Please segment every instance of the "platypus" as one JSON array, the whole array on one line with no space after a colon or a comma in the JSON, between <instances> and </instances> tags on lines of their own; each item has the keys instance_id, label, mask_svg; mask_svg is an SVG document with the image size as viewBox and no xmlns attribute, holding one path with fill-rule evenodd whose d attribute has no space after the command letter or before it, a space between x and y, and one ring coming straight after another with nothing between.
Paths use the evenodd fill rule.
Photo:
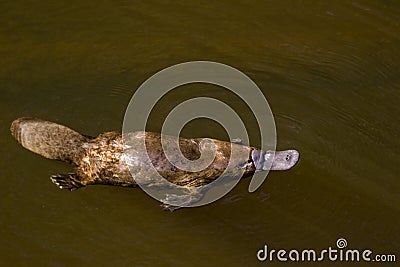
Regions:
<instances>
[{"instance_id":1,"label":"platypus","mask_svg":"<svg viewBox=\"0 0 400 267\"><path fill-rule=\"evenodd\" d=\"M56 174L50 177L51 181L60 188L72 190L89 185L101 185L136 186L135 178L145 179L147 174L146 165L142 164L140 158L128 164L135 167L134 173L129 168L124 154L122 133L116 132L105 132L94 138L77 132L63 125L35 118L20 118L13 121L10 129L13 136L23 147L46 158L69 162L76 166L76 173ZM212 139L215 145L216 155L211 164L206 168L200 171L194 172L182 170L171 164L165 155L161 143L162 134L151 132L134 132L129 134L131 138L145 141L147 152L153 166L166 180L177 185L187 187L198 187L209 183L215 180L223 173L227 166L230 158L231 145L240 146L248 155L246 161L238 163L237 169L244 170L244 176L250 175L257 171L266 170L266 164L273 170L286 170L292 168L297 162L300 154L295 150L275 151L272 166L265 163L267 158L271 155L271 151L262 150L254 147ZM179 144L182 154L189 160L197 160L201 155L201 142L206 138L179 138Z\"/></svg>"}]
</instances>

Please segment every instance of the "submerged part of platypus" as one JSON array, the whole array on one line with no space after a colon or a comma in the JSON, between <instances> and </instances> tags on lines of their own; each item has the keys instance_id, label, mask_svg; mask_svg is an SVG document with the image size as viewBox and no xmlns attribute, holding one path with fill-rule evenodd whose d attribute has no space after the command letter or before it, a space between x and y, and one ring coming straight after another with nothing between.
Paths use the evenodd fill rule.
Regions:
<instances>
[{"instance_id":1,"label":"submerged part of platypus","mask_svg":"<svg viewBox=\"0 0 400 267\"><path fill-rule=\"evenodd\" d=\"M65 126L34 118L22 118L12 121L11 132L14 137L23 147L44 157L71 163L77 166L76 173L58 174L52 175L51 179L59 188L73 190L84 186L97 184L127 186L136 186L135 179L146 179L148 173L146 165L141 162L140 158L136 158L133 162L124 156L124 150L122 134L117 132L106 132L95 138L83 135ZM161 134L149 132L135 132L130 134L130 138L145 141L148 156L153 166L166 180L179 186L194 187L205 185L217 179L225 170L230 159L231 145L240 146L248 155L246 161L237 163L237 168L244 171L244 176L250 175L257 171L269 170L288 170L298 162L299 154L296 150L291 150L271 152L228 142L211 139L215 144L216 156L210 165L206 168L197 172L184 171L171 164L165 155L161 142ZM182 154L189 160L197 160L205 148L200 146L203 138L188 139L179 137L179 144ZM274 155L272 165L265 162Z\"/></svg>"}]
</instances>

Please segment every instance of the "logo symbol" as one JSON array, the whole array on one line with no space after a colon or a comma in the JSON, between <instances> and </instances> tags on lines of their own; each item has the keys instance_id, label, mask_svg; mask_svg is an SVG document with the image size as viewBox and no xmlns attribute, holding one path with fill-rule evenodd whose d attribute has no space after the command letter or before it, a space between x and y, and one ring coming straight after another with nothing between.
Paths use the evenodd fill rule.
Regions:
<instances>
[{"instance_id":1,"label":"logo symbol","mask_svg":"<svg viewBox=\"0 0 400 267\"><path fill-rule=\"evenodd\" d=\"M251 110L258 123L262 149L275 151L276 143L276 132L273 114L264 95L254 82L247 76L235 68L220 63L204 61L193 61L179 64L169 67L158 72L145 81L136 91L132 97L126 110L123 123L124 158L137 184L149 195L165 204L184 207L193 207L207 204L220 198L230 191L237 183L241 177L226 179L232 166L230 161L224 173L216 180L204 186L190 188L176 185L163 178L153 166L146 151L146 145L143 137L149 115L156 104L163 96L178 86L194 83L206 83L220 86L231 91L243 100ZM200 146L206 147L198 160L191 161L185 158L180 151L178 141L179 133L188 122L197 118L207 118L218 122L228 133L230 141L239 138L245 145L249 145L248 135L244 124L237 113L227 104L216 99L207 97L196 97L181 103L174 108L166 118L162 127L162 143L165 154L170 163L179 169L194 172L207 168L213 161L215 157L215 145L211 139L204 139ZM254 191L263 183L269 171L254 173L249 186L249 193ZM132 167L138 158L148 170L145 174L139 173ZM242 150L235 150L232 145L231 158L248 159L248 154L244 154ZM199 192L203 192L201 198L197 197ZM222 180L225 186L220 186Z\"/></svg>"},{"instance_id":2,"label":"logo symbol","mask_svg":"<svg viewBox=\"0 0 400 267\"><path fill-rule=\"evenodd\" d=\"M343 249L343 248L347 247L347 240L343 238L339 238L336 243L336 244L339 249Z\"/></svg>"}]
</instances>

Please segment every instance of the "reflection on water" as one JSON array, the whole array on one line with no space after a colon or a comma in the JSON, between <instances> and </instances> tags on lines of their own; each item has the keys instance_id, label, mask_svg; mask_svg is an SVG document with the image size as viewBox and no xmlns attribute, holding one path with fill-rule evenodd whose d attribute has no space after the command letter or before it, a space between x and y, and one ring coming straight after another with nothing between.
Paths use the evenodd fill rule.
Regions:
<instances>
[{"instance_id":1,"label":"reflection on water","mask_svg":"<svg viewBox=\"0 0 400 267\"><path fill-rule=\"evenodd\" d=\"M256 252L264 243L283 248L324 248L333 244L340 237L346 237L350 247L367 248L380 252L397 253L400 189L398 174L400 127L396 121L399 116L400 38L399 24L400 4L394 1L369 1L341 3L318 1L308 3L287 1L269 2L228 1L187 3L175 3L164 1L131 2L127 1L33 2L1 1L0 6L1 17L0 42L1 117L0 122L2 155L0 159L2 184L1 191L1 262L10 266L84 265L155 266L219 265L226 264L241 266L257 264ZM44 159L25 151L12 140L8 128L11 121L19 116L33 116L66 124L83 133L94 135L104 131L120 129L125 108L134 90L151 75L165 67L189 60L211 60L234 66L251 77L267 96L276 119L279 149L296 148L301 152L301 159L297 167L287 172L271 172L267 180L259 190L251 194L247 192L248 180L244 180L226 197L206 207L182 210L173 214L161 211L157 203L140 190L98 186L83 188L71 193L58 190L48 179L51 174L72 171L72 166ZM157 129L166 113L181 101L196 96L212 96L227 102L238 111L251 130L257 126L249 110L235 96L211 86L196 86L176 91L161 102L148 128ZM184 129L183 135L226 138L224 131L215 124L199 119ZM258 143L257 132L250 135L254 143Z\"/></svg>"}]
</instances>

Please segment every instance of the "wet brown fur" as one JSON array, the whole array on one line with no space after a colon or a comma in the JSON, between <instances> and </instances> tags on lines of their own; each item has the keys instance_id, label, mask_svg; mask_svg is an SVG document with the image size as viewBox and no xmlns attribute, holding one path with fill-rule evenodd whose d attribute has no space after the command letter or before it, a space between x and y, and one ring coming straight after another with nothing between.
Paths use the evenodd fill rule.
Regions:
<instances>
[{"instance_id":1,"label":"wet brown fur","mask_svg":"<svg viewBox=\"0 0 400 267\"><path fill-rule=\"evenodd\" d=\"M12 124L11 131L16 140L28 149L47 158L60 160L73 163L77 166L76 174L63 175L62 179L67 179L67 183L61 185L56 178L52 179L59 187L71 189L93 184L102 184L126 186L136 186L135 180L132 176L127 164L122 160L123 148L122 135L117 132L106 132L95 138L88 138L65 126L43 120L28 118L16 119ZM217 140L213 140L216 145L216 157L210 166L200 172L190 172L181 170L171 164L166 158L161 145L161 135L157 133L145 132L147 153L153 165L164 178L173 183L184 186L200 186L210 183L221 175L228 165L231 147L232 143ZM200 158L200 150L199 145L203 138L191 139L179 138L181 153L189 160L194 160ZM254 173L255 168L250 156L253 148L234 144L241 147L249 156L249 161L242 166L238 166L236 170L245 169L245 175ZM134 175L142 177L148 175L148 171L142 168L137 168Z\"/></svg>"}]
</instances>

